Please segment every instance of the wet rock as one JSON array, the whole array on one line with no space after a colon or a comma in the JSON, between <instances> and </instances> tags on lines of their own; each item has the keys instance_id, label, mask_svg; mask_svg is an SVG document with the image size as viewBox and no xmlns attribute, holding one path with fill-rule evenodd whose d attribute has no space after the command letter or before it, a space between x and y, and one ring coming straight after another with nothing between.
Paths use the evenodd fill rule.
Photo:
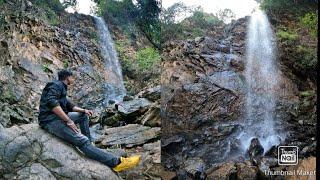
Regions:
<instances>
[{"instance_id":1,"label":"wet rock","mask_svg":"<svg viewBox=\"0 0 320 180\"><path fill-rule=\"evenodd\" d=\"M234 140L230 142L230 153L236 153L240 152L241 148L241 141L238 139L234 139Z\"/></svg>"},{"instance_id":2,"label":"wet rock","mask_svg":"<svg viewBox=\"0 0 320 180\"><path fill-rule=\"evenodd\" d=\"M230 62L230 66L234 68L239 71L243 71L245 67L244 66L244 62L241 60L237 58L233 59L231 59Z\"/></svg>"},{"instance_id":3,"label":"wet rock","mask_svg":"<svg viewBox=\"0 0 320 180\"><path fill-rule=\"evenodd\" d=\"M274 158L269 158L263 157L261 160L259 165L258 166L258 171L259 169L258 175L259 177L264 178L268 178L267 174L268 170L269 172L273 167L278 166L278 159Z\"/></svg>"},{"instance_id":4,"label":"wet rock","mask_svg":"<svg viewBox=\"0 0 320 180\"><path fill-rule=\"evenodd\" d=\"M199 158L191 158L184 162L185 167L184 168L190 177L194 179L202 180L206 179L205 166L203 161Z\"/></svg>"},{"instance_id":5,"label":"wet rock","mask_svg":"<svg viewBox=\"0 0 320 180\"><path fill-rule=\"evenodd\" d=\"M110 179L119 179L117 175L108 167L96 161L91 160L79 154L77 150L39 128L38 124L27 124L29 125L15 126L0 131L0 157L1 161L0 172L7 179L20 179L38 178L45 177L45 179L59 179L63 178L74 179L105 179L106 176Z\"/></svg>"},{"instance_id":6,"label":"wet rock","mask_svg":"<svg viewBox=\"0 0 320 180\"><path fill-rule=\"evenodd\" d=\"M105 129L105 135L101 139L101 145L105 147L116 146L132 147L135 146L143 144L151 140L153 140L159 137L160 133L160 129L159 127L151 128L149 127L136 124L130 124L128 125L119 127L109 128Z\"/></svg>"},{"instance_id":7,"label":"wet rock","mask_svg":"<svg viewBox=\"0 0 320 180\"><path fill-rule=\"evenodd\" d=\"M127 95L126 94L123 98L123 101L130 101L134 99L134 97Z\"/></svg>"},{"instance_id":8,"label":"wet rock","mask_svg":"<svg viewBox=\"0 0 320 180\"><path fill-rule=\"evenodd\" d=\"M251 141L250 145L247 151L247 153L251 159L256 160L256 159L261 157L263 155L264 151L264 149L261 144L258 138L252 138Z\"/></svg>"}]
</instances>

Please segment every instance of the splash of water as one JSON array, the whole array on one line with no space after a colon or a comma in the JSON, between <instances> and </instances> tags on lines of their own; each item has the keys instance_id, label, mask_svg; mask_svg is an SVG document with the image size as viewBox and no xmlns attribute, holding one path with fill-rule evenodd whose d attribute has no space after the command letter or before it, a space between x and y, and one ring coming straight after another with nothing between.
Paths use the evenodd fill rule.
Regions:
<instances>
[{"instance_id":1,"label":"splash of water","mask_svg":"<svg viewBox=\"0 0 320 180\"><path fill-rule=\"evenodd\" d=\"M275 92L277 88L279 76L278 73L278 69L276 65L276 50L275 45L272 40L274 36L266 15L261 10L257 10L251 17L247 37L246 62L245 76L247 83L247 90L245 106L246 114L246 125L240 139L242 144L242 148L245 150L249 147L251 139L254 137L258 137L265 151L269 150L271 147L280 143L281 137L279 133L275 131L275 109L277 97Z\"/></svg>"},{"instance_id":2,"label":"splash of water","mask_svg":"<svg viewBox=\"0 0 320 180\"><path fill-rule=\"evenodd\" d=\"M108 104L108 101L111 100L117 101L121 101L123 97L126 93L126 90L124 85L121 66L119 62L117 53L111 36L107 25L104 20L100 17L98 17L94 16L94 18L97 30L99 34L99 41L101 48L101 54L103 58L105 65L105 76L107 80L107 82L105 85L105 91L106 97L104 102L106 102L103 104Z\"/></svg>"}]
</instances>

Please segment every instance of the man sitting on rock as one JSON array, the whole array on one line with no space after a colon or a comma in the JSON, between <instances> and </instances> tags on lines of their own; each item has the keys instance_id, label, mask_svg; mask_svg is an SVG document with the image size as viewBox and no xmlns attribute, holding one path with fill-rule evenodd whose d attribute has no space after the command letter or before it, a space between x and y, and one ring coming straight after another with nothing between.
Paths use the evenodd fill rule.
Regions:
<instances>
[{"instance_id":1,"label":"man sitting on rock","mask_svg":"<svg viewBox=\"0 0 320 180\"><path fill-rule=\"evenodd\" d=\"M112 154L95 147L92 143L92 137L90 136L88 115L91 116L93 111L81 108L76 106L69 101L66 96L67 94L67 86L71 85L74 81L74 78L72 72L68 70L62 70L58 72L58 79L60 80L47 83L42 93L40 101L40 112L38 117L39 123L42 128L77 147L87 156L92 159L96 160L112 168L117 172L135 167L140 162L140 155L126 158L122 157L117 157ZM81 134L75 124L75 123L80 125Z\"/></svg>"}]
</instances>

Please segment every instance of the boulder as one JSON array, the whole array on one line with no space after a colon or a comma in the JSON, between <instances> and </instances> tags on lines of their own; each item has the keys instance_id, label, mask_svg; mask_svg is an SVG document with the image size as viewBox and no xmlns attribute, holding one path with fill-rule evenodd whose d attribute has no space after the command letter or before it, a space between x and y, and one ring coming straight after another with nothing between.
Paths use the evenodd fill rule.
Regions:
<instances>
[{"instance_id":1,"label":"boulder","mask_svg":"<svg viewBox=\"0 0 320 180\"><path fill-rule=\"evenodd\" d=\"M151 106L145 114L140 118L139 122L140 124L152 127L160 127L161 125L160 108L158 104L154 106Z\"/></svg>"},{"instance_id":2,"label":"boulder","mask_svg":"<svg viewBox=\"0 0 320 180\"><path fill-rule=\"evenodd\" d=\"M107 179L115 180L120 179L110 168L98 162L85 157L74 148L57 138L41 129L37 124L25 124L27 125L15 126L0 131L0 159L1 163L0 168L0 175L6 179L102 179Z\"/></svg>"},{"instance_id":3,"label":"boulder","mask_svg":"<svg viewBox=\"0 0 320 180\"><path fill-rule=\"evenodd\" d=\"M139 98L129 101L124 101L120 103L117 104L116 107L119 113L126 116L135 116L141 114L146 111L146 110L151 103L150 101L144 98Z\"/></svg>"},{"instance_id":4,"label":"boulder","mask_svg":"<svg viewBox=\"0 0 320 180\"><path fill-rule=\"evenodd\" d=\"M252 165L249 161L247 161L243 163L239 163L236 165L237 169L237 179L242 180L253 180L257 179L258 169L257 167Z\"/></svg>"},{"instance_id":5,"label":"boulder","mask_svg":"<svg viewBox=\"0 0 320 180\"><path fill-rule=\"evenodd\" d=\"M150 88L147 89L138 93L136 96L140 98L145 98L151 101L155 101L160 99L161 97L161 86L160 85Z\"/></svg>"},{"instance_id":6,"label":"boulder","mask_svg":"<svg viewBox=\"0 0 320 180\"><path fill-rule=\"evenodd\" d=\"M188 175L194 179L200 179L198 180L204 179L202 180L206 179L205 169L205 165L202 159L200 158L194 157L196 158L190 158L184 162L185 167L184 168L188 174Z\"/></svg>"},{"instance_id":7,"label":"boulder","mask_svg":"<svg viewBox=\"0 0 320 180\"><path fill-rule=\"evenodd\" d=\"M255 138L251 139L251 142L249 147L247 151L247 153L251 159L255 159L261 157L263 155L264 151L264 149L261 144L258 138Z\"/></svg>"},{"instance_id":8,"label":"boulder","mask_svg":"<svg viewBox=\"0 0 320 180\"><path fill-rule=\"evenodd\" d=\"M234 163L230 162L227 162L222 164L214 166L210 168L206 171L207 175L207 179L231 179L235 177L236 169L236 167Z\"/></svg>"},{"instance_id":9,"label":"boulder","mask_svg":"<svg viewBox=\"0 0 320 180\"><path fill-rule=\"evenodd\" d=\"M144 144L145 143L149 141L154 139L159 138L160 132L160 127L155 127L153 128L136 124L127 124L129 125L118 127L110 128L106 128L104 133L106 134L97 141L100 141L102 146L106 147L115 146L119 146L131 147Z\"/></svg>"}]
</instances>

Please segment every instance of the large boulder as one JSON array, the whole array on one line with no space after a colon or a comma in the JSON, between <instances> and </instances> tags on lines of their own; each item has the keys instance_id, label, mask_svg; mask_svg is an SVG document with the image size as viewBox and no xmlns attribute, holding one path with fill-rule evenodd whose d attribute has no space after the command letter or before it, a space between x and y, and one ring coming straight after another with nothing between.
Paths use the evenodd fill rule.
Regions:
<instances>
[{"instance_id":1,"label":"large boulder","mask_svg":"<svg viewBox=\"0 0 320 180\"><path fill-rule=\"evenodd\" d=\"M124 101L120 103L117 104L116 107L119 113L125 116L135 116L140 115L147 110L147 109L151 104L152 103L148 100L144 98L138 98L130 101Z\"/></svg>"},{"instance_id":2,"label":"large boulder","mask_svg":"<svg viewBox=\"0 0 320 180\"><path fill-rule=\"evenodd\" d=\"M125 126L111 128L107 128L104 133L106 134L100 138L97 142L101 142L101 145L105 147L118 146L118 145L127 147L131 147L139 145L141 145L155 139L159 138L160 134L160 127L155 127L153 128L136 124L129 124Z\"/></svg>"},{"instance_id":3,"label":"large boulder","mask_svg":"<svg viewBox=\"0 0 320 180\"><path fill-rule=\"evenodd\" d=\"M160 99L161 97L161 86L160 85L150 88L144 90L138 93L136 96L140 98L145 98L151 101L155 101Z\"/></svg>"},{"instance_id":4,"label":"large boulder","mask_svg":"<svg viewBox=\"0 0 320 180\"><path fill-rule=\"evenodd\" d=\"M2 177L6 179L102 179L106 179L115 180L120 179L110 168L98 162L85 157L74 148L65 143L41 129L37 124L26 124L28 125L14 126L10 128L0 129L0 179Z\"/></svg>"}]
</instances>

